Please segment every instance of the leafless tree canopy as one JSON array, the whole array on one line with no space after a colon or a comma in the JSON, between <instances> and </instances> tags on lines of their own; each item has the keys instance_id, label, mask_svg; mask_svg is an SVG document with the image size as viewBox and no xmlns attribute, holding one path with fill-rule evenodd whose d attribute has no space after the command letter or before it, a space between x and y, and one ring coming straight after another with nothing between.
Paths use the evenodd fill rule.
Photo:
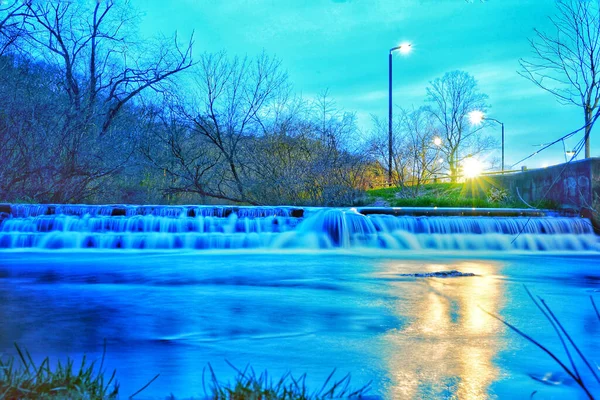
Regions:
<instances>
[{"instance_id":1,"label":"leafless tree canopy","mask_svg":"<svg viewBox=\"0 0 600 400\"><path fill-rule=\"evenodd\" d=\"M7 49L12 46L27 32L26 29L28 13L28 8L24 1L16 0L6 4L0 1L0 55L4 54Z\"/></svg>"},{"instance_id":2,"label":"leafless tree canopy","mask_svg":"<svg viewBox=\"0 0 600 400\"><path fill-rule=\"evenodd\" d=\"M68 97L71 111L88 120L101 113L100 133L104 134L109 130L114 119L122 108L145 89L164 90L167 78L192 66L191 53L192 39L181 49L176 38L170 43L163 41L157 44L136 42L127 34L126 25L136 21L137 16L132 15L127 3L119 6L112 0L92 2L24 2L33 29L26 31L26 39L30 52L46 59L50 65L58 65L63 75L61 84Z\"/></svg>"},{"instance_id":3,"label":"leafless tree canopy","mask_svg":"<svg viewBox=\"0 0 600 400\"><path fill-rule=\"evenodd\" d=\"M225 53L204 54L194 72L195 89L187 92L186 100L168 101L169 106L158 107L153 118L157 121L148 129L142 152L154 168L165 173L169 194L181 198L194 193L203 199L254 204L297 204L330 205L351 204L356 195L356 188L361 185L363 159L350 150L348 138L356 132L353 115L339 111L325 92L313 101L290 96L286 74L282 71L279 61L263 54L254 59L229 58Z\"/></svg>"},{"instance_id":4,"label":"leafless tree canopy","mask_svg":"<svg viewBox=\"0 0 600 400\"><path fill-rule=\"evenodd\" d=\"M176 38L139 39L134 29L140 17L128 3L114 0L80 1L16 1L0 5L0 91L3 95L0 118L0 201L68 202L235 203L250 204L353 205L361 189L368 188L383 170L377 160L385 154L386 123L376 123L378 136L367 150L361 143L355 114L340 109L327 91L309 97L295 96L279 60L262 53L256 57L231 56L225 53L204 53L192 61L192 37L183 44ZM490 142L466 122L466 114L475 109L485 110L487 97L479 92L473 76L456 70L432 82L428 92L429 106L400 112L395 123L394 175L398 185L415 195L421 184L446 174L456 180L459 162L470 153L474 155L490 147Z\"/></svg>"},{"instance_id":5,"label":"leafless tree canopy","mask_svg":"<svg viewBox=\"0 0 600 400\"><path fill-rule=\"evenodd\" d=\"M536 36L529 41L534 55L528 60L520 60L522 69L519 73L556 97L559 102L580 107L584 115L585 151L586 158L590 158L590 149L589 136L594 123L600 115L600 0L556 0L557 12L550 19L554 29L550 32L535 30Z\"/></svg>"},{"instance_id":6,"label":"leafless tree canopy","mask_svg":"<svg viewBox=\"0 0 600 400\"><path fill-rule=\"evenodd\" d=\"M429 183L439 177L446 176L444 171L446 164L445 156L441 151L441 146L435 145L435 138L440 137L439 126L433 116L426 107L422 106L417 109L407 110L398 108L397 117L394 121L393 130L393 171L392 175L394 184L400 188L405 195L413 196L418 194L422 184ZM374 131L369 142L369 148L373 158L384 161L387 156L388 122L373 116Z\"/></svg>"},{"instance_id":7,"label":"leafless tree canopy","mask_svg":"<svg viewBox=\"0 0 600 400\"><path fill-rule=\"evenodd\" d=\"M3 134L7 143L14 143L14 149L6 159L14 164L4 170L9 184L5 190L18 193L19 198L38 201L69 202L90 199L105 186L105 180L122 170L134 151L136 128L131 109L137 106L133 102L145 90L161 91L168 90L172 76L191 67L191 39L182 49L175 38L149 42L134 41L126 26L137 22L137 16L131 13L126 2L119 5L112 0L94 2L16 1L0 8L0 34L3 38L3 64L7 74L3 76L3 83L10 93L19 93L24 97L11 99L8 95L5 110L9 122Z\"/></svg>"},{"instance_id":8,"label":"leafless tree canopy","mask_svg":"<svg viewBox=\"0 0 600 400\"><path fill-rule=\"evenodd\" d=\"M89 201L184 202L231 202L251 204L352 204L359 187L364 187L363 174L364 159L352 145L357 131L354 114L339 111L326 92L312 100L292 96L286 74L278 60L265 54L254 57L231 57L224 53L202 54L196 61L192 60L192 38L181 47L177 37L139 40L132 29L139 18L127 2L100 0L94 2L58 1L16 1L0 7L1 69L0 90L3 94L3 106L0 111L0 201L73 202Z\"/></svg>"},{"instance_id":9,"label":"leafless tree canopy","mask_svg":"<svg viewBox=\"0 0 600 400\"><path fill-rule=\"evenodd\" d=\"M469 113L476 110L483 111L487 109L487 95L480 92L474 77L463 71L451 71L431 82L425 99L428 104L412 110L399 109L393 122L394 143L393 176L396 185L409 195L418 194L422 184L431 182L439 178L449 178L454 182L462 175L460 169L463 160L470 156L476 156L494 148L497 141L482 134L484 125L472 126L469 121ZM387 155L388 122L373 117L374 128L368 146L371 156L383 165Z\"/></svg>"},{"instance_id":10,"label":"leafless tree canopy","mask_svg":"<svg viewBox=\"0 0 600 400\"><path fill-rule=\"evenodd\" d=\"M427 100L430 104L428 109L439 125L440 137L442 141L441 149L446 157L450 178L454 181L459 175L459 167L462 160L470 155L474 156L493 147L494 141L480 135L481 126L475 127L470 124L468 116L470 112L477 110L485 112L487 108L487 96L479 91L475 78L464 71L454 71L446 73L443 77L433 80L427 90Z\"/></svg>"}]
</instances>

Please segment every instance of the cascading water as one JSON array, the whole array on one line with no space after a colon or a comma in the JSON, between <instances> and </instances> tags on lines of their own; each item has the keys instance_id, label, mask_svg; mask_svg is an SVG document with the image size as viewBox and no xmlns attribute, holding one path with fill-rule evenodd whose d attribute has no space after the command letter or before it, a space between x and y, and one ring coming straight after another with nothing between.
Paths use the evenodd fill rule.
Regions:
<instances>
[{"instance_id":1,"label":"cascading water","mask_svg":"<svg viewBox=\"0 0 600 400\"><path fill-rule=\"evenodd\" d=\"M268 207L197 206L100 206L78 205L0 205L0 248L9 249L31 248L40 249L235 249L263 248L282 249L290 248L301 249L359 248L409 250L464 250L589 251L600 251L600 242L588 219L567 217L546 217L543 212L526 210L452 209L445 211L441 209L371 209Z\"/></svg>"}]
</instances>

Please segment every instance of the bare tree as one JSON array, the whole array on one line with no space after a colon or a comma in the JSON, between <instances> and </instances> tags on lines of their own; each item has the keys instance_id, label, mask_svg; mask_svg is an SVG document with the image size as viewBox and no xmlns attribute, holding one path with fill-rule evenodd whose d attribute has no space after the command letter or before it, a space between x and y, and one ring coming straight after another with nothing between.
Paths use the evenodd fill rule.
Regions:
<instances>
[{"instance_id":1,"label":"bare tree","mask_svg":"<svg viewBox=\"0 0 600 400\"><path fill-rule=\"evenodd\" d=\"M246 187L247 162L246 153L248 140L262 131L262 120L268 112L270 104L281 92L287 90L287 75L281 70L279 61L269 57L264 53L255 59L243 58L229 59L223 51L217 54L204 54L200 59L198 69L195 73L196 90L194 102L185 112L185 116L189 121L194 132L217 151L227 167L222 176L217 187L208 191L200 187L196 187L203 195L235 201L254 204L258 201L251 196Z\"/></svg>"},{"instance_id":2,"label":"bare tree","mask_svg":"<svg viewBox=\"0 0 600 400\"><path fill-rule=\"evenodd\" d=\"M143 134L139 144L139 150L149 164L151 168L158 172L153 179L156 191L161 191L166 195L168 202L175 203L192 195L199 195L203 202L208 197L223 200L234 200L218 191L227 172L222 165L223 155L213 148L207 139L197 133L185 119L181 117L182 113L180 109L181 100L166 95L160 104L145 103L141 117L144 122Z\"/></svg>"},{"instance_id":3,"label":"bare tree","mask_svg":"<svg viewBox=\"0 0 600 400\"><path fill-rule=\"evenodd\" d=\"M24 1L16 0L8 4L5 4L0 1L0 56L4 54L8 48L15 44L18 39L24 35L27 18L29 16L27 6Z\"/></svg>"},{"instance_id":4,"label":"bare tree","mask_svg":"<svg viewBox=\"0 0 600 400\"><path fill-rule=\"evenodd\" d=\"M149 44L136 42L126 35L125 26L136 19L125 6L117 7L114 0L97 0L92 8L77 2L50 1L46 2L25 2L29 14L35 29L28 31L28 39L32 49L52 63L59 64L64 75L62 85L68 96L72 112L88 121L101 112L100 134L105 134L122 108L145 89L164 90L164 85L169 77L192 66L191 54L192 38L185 47L180 49L176 36L171 46L164 41L154 46L148 48Z\"/></svg>"},{"instance_id":5,"label":"bare tree","mask_svg":"<svg viewBox=\"0 0 600 400\"><path fill-rule=\"evenodd\" d=\"M548 33L535 30L536 36L529 41L534 54L531 60L520 60L521 69L520 74L543 89L554 95L559 102L576 106L582 109L584 115L585 149L585 157L590 158L590 133L595 122L600 114L600 0L557 0L557 14L550 18L555 32Z\"/></svg>"},{"instance_id":6,"label":"bare tree","mask_svg":"<svg viewBox=\"0 0 600 400\"><path fill-rule=\"evenodd\" d=\"M400 109L394 122L394 134L393 182L404 192L410 196L417 194L422 184L427 183L437 176L441 176L445 165L439 162L444 156L441 150L441 143L436 144L436 138L440 138L439 125L426 106L411 110ZM373 117L374 130L369 145L371 155L383 165L387 156L387 150L388 126L386 121Z\"/></svg>"},{"instance_id":7,"label":"bare tree","mask_svg":"<svg viewBox=\"0 0 600 400\"><path fill-rule=\"evenodd\" d=\"M450 179L455 182L459 175L459 168L461 163L467 156L476 155L493 147L494 141L489 138L481 136L480 131L481 127L474 127L469 122L468 114L475 110L485 111L487 107L486 103L488 96L479 91L475 77L463 71L453 71L447 73L441 78L436 78L427 89L427 101L431 103L428 110L438 122L441 141L441 149L447 161Z\"/></svg>"},{"instance_id":8,"label":"bare tree","mask_svg":"<svg viewBox=\"0 0 600 400\"><path fill-rule=\"evenodd\" d=\"M434 177L442 173L443 166L440 162L443 143L440 138L439 125L436 124L435 118L425 106L411 111L405 110L401 110L401 131L403 135L407 168L410 171L403 187L411 190L412 194L418 194L422 184L427 183Z\"/></svg>"},{"instance_id":9,"label":"bare tree","mask_svg":"<svg viewBox=\"0 0 600 400\"><path fill-rule=\"evenodd\" d=\"M179 47L176 35L172 41L160 40L156 43L136 41L126 27L137 22L137 16L131 13L127 3L119 5L113 0L100 0L93 2L33 1L13 2L7 11L23 19L20 47L33 59L46 65L53 73L48 75L58 99L52 103L54 115L39 132L49 131L41 137L49 137L61 144L55 148L48 147L47 154L41 159L48 164L41 170L46 189L43 193L35 192L35 201L67 202L88 199L101 185L101 181L119 172L133 152L133 130L129 118L135 105L134 100L143 92L149 90L160 92L169 90L172 76L192 66L191 54L192 38L184 48Z\"/></svg>"}]
</instances>

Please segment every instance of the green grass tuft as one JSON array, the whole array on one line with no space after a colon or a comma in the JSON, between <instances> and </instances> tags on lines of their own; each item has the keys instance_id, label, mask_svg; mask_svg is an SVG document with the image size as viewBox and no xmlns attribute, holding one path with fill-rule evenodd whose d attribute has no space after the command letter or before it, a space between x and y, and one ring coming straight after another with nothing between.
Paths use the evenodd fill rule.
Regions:
<instances>
[{"instance_id":1,"label":"green grass tuft","mask_svg":"<svg viewBox=\"0 0 600 400\"><path fill-rule=\"evenodd\" d=\"M75 366L73 360L69 359L64 364L59 361L55 368L51 368L49 357L45 359L37 366L28 351L23 351L19 346L15 344L19 357L18 362L12 357L5 360L0 359L0 399L117 399L119 386L115 379L115 370L107 381L102 367L105 353L103 353L101 367L96 371L95 362L88 363L85 356L80 365Z\"/></svg>"},{"instance_id":2,"label":"green grass tuft","mask_svg":"<svg viewBox=\"0 0 600 400\"><path fill-rule=\"evenodd\" d=\"M45 359L38 365L35 364L30 354L15 344L19 356L0 360L0 399L38 399L47 400L70 399L74 400L93 399L109 400L118 398L119 386L115 380L116 370L107 381L103 369L106 346L99 369L95 369L95 362L87 363L85 355L80 365L74 365L74 361L68 358L65 364L58 362L55 368L51 368L49 357ZM365 386L355 389L350 388L350 374L338 380L333 380L335 369L318 391L309 391L306 386L306 373L297 379L288 372L276 381L272 380L266 371L258 375L249 366L242 371L229 364L237 372L233 383L220 383L210 364L203 372L203 383L206 396L211 399L221 400L315 400L337 398L361 398L370 390L371 381ZM157 375L144 386L129 397L131 399L147 388L159 376ZM209 390L207 390L204 379L207 369L209 373ZM176 399L173 395L169 399Z\"/></svg>"},{"instance_id":3,"label":"green grass tuft","mask_svg":"<svg viewBox=\"0 0 600 400\"><path fill-rule=\"evenodd\" d=\"M217 400L314 400L338 398L362 398L370 389L371 381L366 385L356 389L350 388L350 373L339 380L333 380L335 368L318 391L310 392L306 386L306 373L296 379L288 372L276 381L272 380L266 371L258 375L253 369L248 366L243 370L239 370L231 364L229 364L237 373L233 384L219 382L212 368L209 363L208 369L210 377L210 393L204 388L206 394L211 398ZM204 380L205 369L203 373L203 384Z\"/></svg>"}]
</instances>

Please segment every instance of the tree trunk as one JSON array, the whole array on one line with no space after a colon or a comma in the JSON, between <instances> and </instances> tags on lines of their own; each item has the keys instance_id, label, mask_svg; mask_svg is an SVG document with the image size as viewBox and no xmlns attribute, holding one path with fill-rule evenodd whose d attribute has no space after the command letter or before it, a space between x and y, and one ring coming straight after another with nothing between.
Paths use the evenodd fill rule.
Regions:
<instances>
[{"instance_id":1,"label":"tree trunk","mask_svg":"<svg viewBox=\"0 0 600 400\"><path fill-rule=\"evenodd\" d=\"M591 121L591 110L588 112L586 109L585 116L585 157L586 159L590 158L590 135L592 126Z\"/></svg>"},{"instance_id":2,"label":"tree trunk","mask_svg":"<svg viewBox=\"0 0 600 400\"><path fill-rule=\"evenodd\" d=\"M458 174L458 170L455 152L453 150L449 155L448 159L450 175L450 178L452 183L456 183L457 182Z\"/></svg>"}]
</instances>

